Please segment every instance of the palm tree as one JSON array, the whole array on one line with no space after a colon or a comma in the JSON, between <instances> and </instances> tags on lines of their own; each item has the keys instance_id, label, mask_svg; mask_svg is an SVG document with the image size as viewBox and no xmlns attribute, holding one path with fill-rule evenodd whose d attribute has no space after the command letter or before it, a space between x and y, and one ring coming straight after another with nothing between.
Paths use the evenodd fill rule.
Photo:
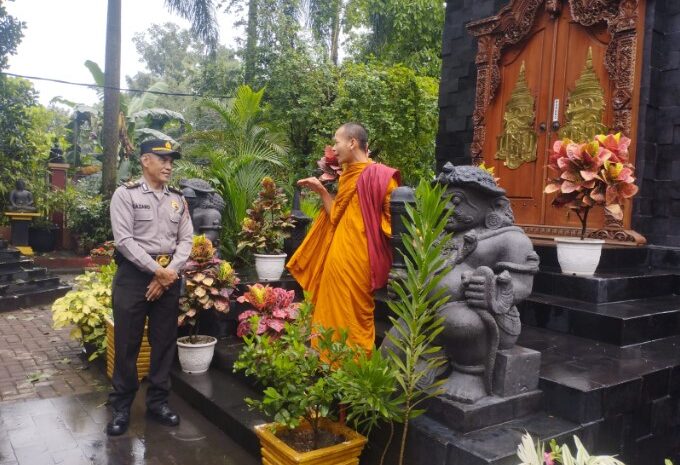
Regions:
<instances>
[{"instance_id":1,"label":"palm tree","mask_svg":"<svg viewBox=\"0 0 680 465\"><path fill-rule=\"evenodd\" d=\"M238 87L235 98L226 103L211 100L205 101L201 104L216 114L219 120L219 126L211 130L197 131L187 134L184 139L191 146L184 150L205 158L210 162L208 166L202 167L185 160L179 160L176 165L176 174L180 177L200 177L209 181L223 198L226 204L222 219L221 241L224 258L233 259L236 254L235 246L238 233L247 210L259 192L261 179L268 174L272 168L279 168L283 166L282 160L287 153L282 137L267 125L262 107L262 98L265 90L254 91L247 85Z\"/></svg>"},{"instance_id":2,"label":"palm tree","mask_svg":"<svg viewBox=\"0 0 680 465\"><path fill-rule=\"evenodd\" d=\"M102 184L102 194L108 199L116 188L116 162L118 151L120 112L120 70L121 48L121 8L122 0L108 0L106 43L105 64L105 71L103 149L104 154ZM213 0L165 0L166 7L190 21L192 25L191 32L205 42L208 51L213 51L218 43L218 31L215 14L215 4Z\"/></svg>"}]
</instances>

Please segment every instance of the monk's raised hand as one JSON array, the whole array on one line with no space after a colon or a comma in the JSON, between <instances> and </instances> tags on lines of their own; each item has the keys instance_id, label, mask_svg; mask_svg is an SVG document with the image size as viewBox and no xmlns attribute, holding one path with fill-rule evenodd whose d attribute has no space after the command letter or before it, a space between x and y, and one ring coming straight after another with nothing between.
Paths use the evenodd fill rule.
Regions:
<instances>
[{"instance_id":1,"label":"monk's raised hand","mask_svg":"<svg viewBox=\"0 0 680 465\"><path fill-rule=\"evenodd\" d=\"M316 193L321 195L324 192L326 192L326 189L318 178L314 177L308 177L310 178L305 178L297 181L297 185L302 188L306 188L311 190Z\"/></svg>"}]
</instances>

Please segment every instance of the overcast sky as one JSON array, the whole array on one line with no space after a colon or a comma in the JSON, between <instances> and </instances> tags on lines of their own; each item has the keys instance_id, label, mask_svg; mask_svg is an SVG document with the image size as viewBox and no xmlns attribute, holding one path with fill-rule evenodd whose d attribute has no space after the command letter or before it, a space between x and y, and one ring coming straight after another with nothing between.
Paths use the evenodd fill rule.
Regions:
<instances>
[{"instance_id":1,"label":"overcast sky","mask_svg":"<svg viewBox=\"0 0 680 465\"><path fill-rule=\"evenodd\" d=\"M89 59L104 67L107 0L17 0L4 2L9 14L26 23L23 40L19 46L17 55L10 57L8 71L17 74L51 78L74 82L91 83L93 78L83 63ZM174 22L186 28L189 23L167 11L162 0L122 0L122 31L121 86L126 86L124 77L145 69L139 58L132 42L133 35L145 31L154 23ZM53 97L58 96L80 103L92 104L97 101L96 94L87 88L35 80L33 84L40 94L40 103L47 105ZM233 29L234 17L220 11L218 18L220 25L220 43L234 47L235 36L243 31Z\"/></svg>"}]
</instances>

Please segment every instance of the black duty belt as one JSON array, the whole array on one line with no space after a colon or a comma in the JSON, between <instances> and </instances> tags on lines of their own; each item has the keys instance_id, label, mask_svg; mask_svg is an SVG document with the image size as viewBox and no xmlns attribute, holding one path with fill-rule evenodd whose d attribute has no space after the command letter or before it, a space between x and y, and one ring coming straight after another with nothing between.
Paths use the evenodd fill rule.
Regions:
<instances>
[{"instance_id":1,"label":"black duty belt","mask_svg":"<svg viewBox=\"0 0 680 465\"><path fill-rule=\"evenodd\" d=\"M149 254L153 260L163 267L167 267L172 260L174 254ZM122 254L116 250L114 254L114 259L118 265L124 262L132 263Z\"/></svg>"}]
</instances>

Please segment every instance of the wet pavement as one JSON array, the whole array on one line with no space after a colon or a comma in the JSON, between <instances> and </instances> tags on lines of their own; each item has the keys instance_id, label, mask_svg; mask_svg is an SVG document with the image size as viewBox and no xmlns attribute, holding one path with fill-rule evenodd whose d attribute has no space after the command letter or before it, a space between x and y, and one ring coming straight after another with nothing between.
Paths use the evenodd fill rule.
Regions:
<instances>
[{"instance_id":1,"label":"wet pavement","mask_svg":"<svg viewBox=\"0 0 680 465\"><path fill-rule=\"evenodd\" d=\"M73 465L165 465L169 464L234 465L254 465L260 463L177 396L171 396L170 405L181 415L181 424L177 427L166 427L146 418L143 393L141 389L133 405L131 423L128 432L121 436L109 438L104 431L109 415L106 405L106 393L100 392L63 397L5 403L0 403L0 465L52 465L56 464Z\"/></svg>"},{"instance_id":2,"label":"wet pavement","mask_svg":"<svg viewBox=\"0 0 680 465\"><path fill-rule=\"evenodd\" d=\"M105 403L110 384L101 363L88 363L81 358L80 342L69 340L69 329L53 330L50 306L40 306L0 313L0 465L82 465L160 465L173 464L230 465L254 465L260 462L176 395L171 395L170 404L182 417L181 424L175 428L160 425L145 417L144 382L133 406L131 424L127 433L117 438L108 438L104 430L110 416ZM68 281L73 276L65 275L61 279Z\"/></svg>"}]
</instances>

